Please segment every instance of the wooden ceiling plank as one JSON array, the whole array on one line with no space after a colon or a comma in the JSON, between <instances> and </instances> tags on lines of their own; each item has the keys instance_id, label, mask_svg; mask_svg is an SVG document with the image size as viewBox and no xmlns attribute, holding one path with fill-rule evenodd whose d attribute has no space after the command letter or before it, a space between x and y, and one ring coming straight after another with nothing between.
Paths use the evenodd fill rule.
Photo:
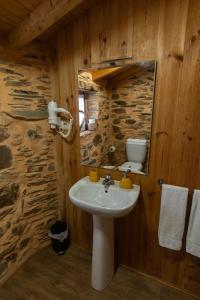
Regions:
<instances>
[{"instance_id":1,"label":"wooden ceiling plank","mask_svg":"<svg viewBox=\"0 0 200 300\"><path fill-rule=\"evenodd\" d=\"M0 26L0 34L4 34L9 32L16 26L32 11L40 4L41 4L42 0L16 0L8 0L2 1L0 0L0 21L1 19Z\"/></svg>"},{"instance_id":2,"label":"wooden ceiling plank","mask_svg":"<svg viewBox=\"0 0 200 300\"><path fill-rule=\"evenodd\" d=\"M13 48L20 48L24 46L40 35L52 26L63 18L72 14L82 5L88 0L58 0L52 1L48 0L44 0L34 11L15 27L11 33L9 33L6 39L6 43Z\"/></svg>"},{"instance_id":3,"label":"wooden ceiling plank","mask_svg":"<svg viewBox=\"0 0 200 300\"><path fill-rule=\"evenodd\" d=\"M6 22L0 18L0 34L9 32L11 30L12 26L12 25L7 22Z\"/></svg>"},{"instance_id":4,"label":"wooden ceiling plank","mask_svg":"<svg viewBox=\"0 0 200 300\"><path fill-rule=\"evenodd\" d=\"M15 25L20 22L21 18L20 20L20 17L16 15L16 14L11 11L11 9L9 10L6 8L1 6L1 3L0 5L0 18L6 22L6 21L11 24Z\"/></svg>"},{"instance_id":5,"label":"wooden ceiling plank","mask_svg":"<svg viewBox=\"0 0 200 300\"><path fill-rule=\"evenodd\" d=\"M6 26L12 27L11 28L12 30L13 26L15 26L15 22L12 20L4 16L0 15L0 19L2 23L4 22Z\"/></svg>"},{"instance_id":6,"label":"wooden ceiling plank","mask_svg":"<svg viewBox=\"0 0 200 300\"><path fill-rule=\"evenodd\" d=\"M42 0L30 0L32 1L28 0L30 1L24 0L18 0L18 3L20 3L20 5L24 6L28 11L29 9L29 13L30 12L34 9L41 4Z\"/></svg>"},{"instance_id":7,"label":"wooden ceiling plank","mask_svg":"<svg viewBox=\"0 0 200 300\"><path fill-rule=\"evenodd\" d=\"M30 11L31 10L28 10L24 7L17 1L13 0L7 0L3 1L0 1L0 3L1 9L0 14L4 13L2 12L7 10L10 15L14 15L20 18L20 19L27 15Z\"/></svg>"}]
</instances>

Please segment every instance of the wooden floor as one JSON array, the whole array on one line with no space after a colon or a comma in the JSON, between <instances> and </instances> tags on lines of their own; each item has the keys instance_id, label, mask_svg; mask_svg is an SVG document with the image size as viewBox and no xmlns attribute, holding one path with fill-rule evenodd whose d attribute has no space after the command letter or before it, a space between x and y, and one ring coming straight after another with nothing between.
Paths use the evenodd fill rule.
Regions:
<instances>
[{"instance_id":1,"label":"wooden floor","mask_svg":"<svg viewBox=\"0 0 200 300\"><path fill-rule=\"evenodd\" d=\"M46 248L37 253L34 257L30 258L4 285L0 290L0 300L21 300L25 299L31 300L35 299L40 300L44 300L48 299L55 300L94 300L101 299L110 300L114 299L119 300L155 300L159 299L166 300L192 300L197 298L182 293L177 290L164 285L152 279L137 273L124 267L120 266L109 286L102 292L97 292L90 287L90 279L91 259L89 255L73 247L69 249L64 256L57 256L50 248Z\"/></svg>"}]
</instances>

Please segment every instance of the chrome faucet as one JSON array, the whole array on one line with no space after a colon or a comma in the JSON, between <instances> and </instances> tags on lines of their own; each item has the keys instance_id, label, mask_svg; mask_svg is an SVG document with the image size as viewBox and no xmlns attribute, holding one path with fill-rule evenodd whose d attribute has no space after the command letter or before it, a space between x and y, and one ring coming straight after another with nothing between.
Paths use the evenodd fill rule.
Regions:
<instances>
[{"instance_id":1,"label":"chrome faucet","mask_svg":"<svg viewBox=\"0 0 200 300\"><path fill-rule=\"evenodd\" d=\"M125 176L127 176L130 172L131 174L131 166L129 166L125 172Z\"/></svg>"},{"instance_id":2,"label":"chrome faucet","mask_svg":"<svg viewBox=\"0 0 200 300\"><path fill-rule=\"evenodd\" d=\"M114 185L114 180L112 180L111 175L106 175L104 178L103 182L102 183L104 186L106 194L107 193L110 185Z\"/></svg>"}]
</instances>

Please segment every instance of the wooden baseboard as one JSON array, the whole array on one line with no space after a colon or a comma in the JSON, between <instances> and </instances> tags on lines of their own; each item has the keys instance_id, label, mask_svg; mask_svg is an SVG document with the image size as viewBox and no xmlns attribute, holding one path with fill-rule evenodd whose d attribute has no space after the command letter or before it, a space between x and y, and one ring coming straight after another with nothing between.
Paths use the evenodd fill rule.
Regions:
<instances>
[{"instance_id":1,"label":"wooden baseboard","mask_svg":"<svg viewBox=\"0 0 200 300\"><path fill-rule=\"evenodd\" d=\"M156 277L150 275L146 273L144 273L138 270L123 264L119 264L119 265L128 270L133 272L133 271L139 275L146 277L148 279L154 280L155 281L166 287L168 287L174 289L178 292L183 293L186 295L193 297L197 299L200 299L200 297L188 291L189 290L182 289L173 284L170 283L162 280Z\"/></svg>"}]
</instances>

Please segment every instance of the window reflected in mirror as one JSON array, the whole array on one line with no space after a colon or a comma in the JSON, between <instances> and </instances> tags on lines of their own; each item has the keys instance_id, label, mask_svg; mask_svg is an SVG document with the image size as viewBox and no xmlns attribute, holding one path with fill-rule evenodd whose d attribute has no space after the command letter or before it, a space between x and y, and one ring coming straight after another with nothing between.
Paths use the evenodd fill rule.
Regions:
<instances>
[{"instance_id":1,"label":"window reflected in mirror","mask_svg":"<svg viewBox=\"0 0 200 300\"><path fill-rule=\"evenodd\" d=\"M149 158L149 153L151 138L152 115L153 109L155 79L156 65L155 61L146 61L133 64L111 67L91 69L79 71L78 77L79 93L78 105L79 109L80 145L80 152L81 164L96 167L100 167L125 171L129 168L133 173L144 174L148 174Z\"/></svg>"},{"instance_id":2,"label":"window reflected in mirror","mask_svg":"<svg viewBox=\"0 0 200 300\"><path fill-rule=\"evenodd\" d=\"M81 132L86 130L85 119L86 119L85 112L86 111L85 106L85 99L84 94L79 94L79 124L80 130Z\"/></svg>"}]
</instances>

